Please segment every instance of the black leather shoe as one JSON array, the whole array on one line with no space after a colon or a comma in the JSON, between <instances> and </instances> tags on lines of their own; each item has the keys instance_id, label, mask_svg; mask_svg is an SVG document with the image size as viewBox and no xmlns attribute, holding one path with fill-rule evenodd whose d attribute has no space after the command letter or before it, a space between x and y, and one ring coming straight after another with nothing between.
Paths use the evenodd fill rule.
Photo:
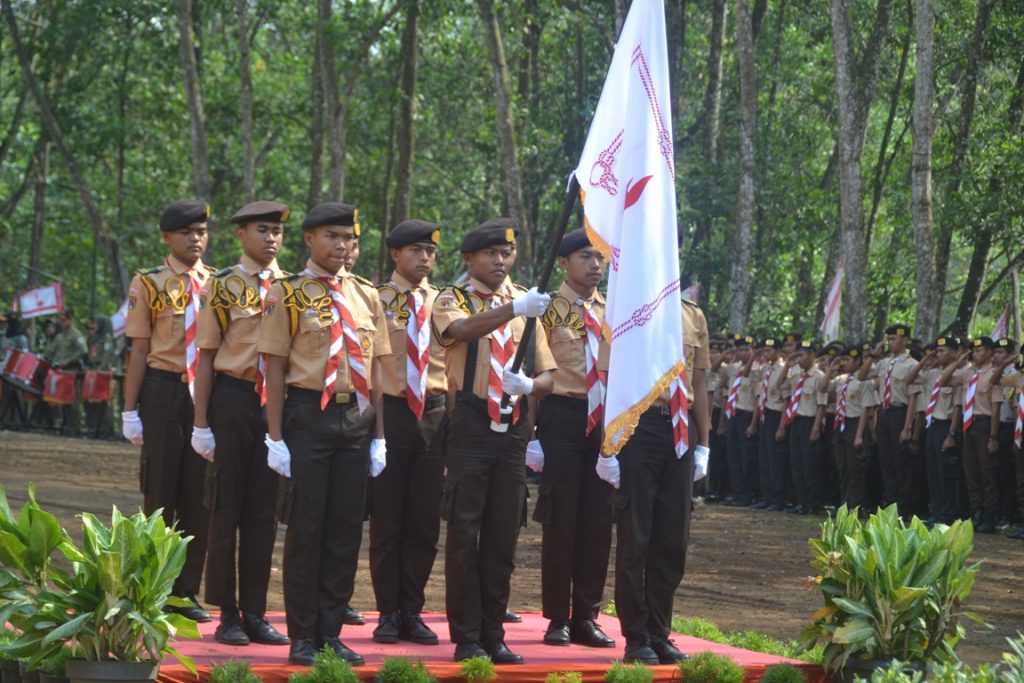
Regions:
<instances>
[{"instance_id":1,"label":"black leather shoe","mask_svg":"<svg viewBox=\"0 0 1024 683\"><path fill-rule=\"evenodd\" d=\"M727 498L724 502L725 506L736 507L746 507L750 505L750 496L742 495Z\"/></svg>"},{"instance_id":2,"label":"black leather shoe","mask_svg":"<svg viewBox=\"0 0 1024 683\"><path fill-rule=\"evenodd\" d=\"M365 625L366 622L364 617L361 613L350 606L346 606L343 615L342 621L343 625Z\"/></svg>"},{"instance_id":3,"label":"black leather shoe","mask_svg":"<svg viewBox=\"0 0 1024 683\"><path fill-rule=\"evenodd\" d=\"M604 633L593 619L577 620L570 621L569 627L570 641L573 643L596 648L610 648L615 647L615 641Z\"/></svg>"},{"instance_id":4,"label":"black leather shoe","mask_svg":"<svg viewBox=\"0 0 1024 683\"><path fill-rule=\"evenodd\" d=\"M543 638L544 645L559 646L567 646L570 642L570 637L569 624L567 620L551 620Z\"/></svg>"},{"instance_id":5,"label":"black leather shoe","mask_svg":"<svg viewBox=\"0 0 1024 683\"><path fill-rule=\"evenodd\" d=\"M312 666L317 649L312 639L296 639L291 642L288 661L291 665Z\"/></svg>"},{"instance_id":6,"label":"black leather shoe","mask_svg":"<svg viewBox=\"0 0 1024 683\"><path fill-rule=\"evenodd\" d=\"M523 664L523 657L512 652L502 640L481 643L483 648L495 664Z\"/></svg>"},{"instance_id":7,"label":"black leather shoe","mask_svg":"<svg viewBox=\"0 0 1024 683\"><path fill-rule=\"evenodd\" d=\"M220 643L231 646L248 646L250 643L250 639L243 629L242 624L237 611L232 612L222 612L221 616L221 620L215 631L214 636L215 640Z\"/></svg>"},{"instance_id":8,"label":"black leather shoe","mask_svg":"<svg viewBox=\"0 0 1024 683\"><path fill-rule=\"evenodd\" d=\"M650 646L656 655L661 664L674 664L680 661L689 659L689 657L674 646L673 641L665 637L656 635L651 637L650 642Z\"/></svg>"},{"instance_id":9,"label":"black leather shoe","mask_svg":"<svg viewBox=\"0 0 1024 683\"><path fill-rule=\"evenodd\" d=\"M362 666L365 662L364 658L350 649L341 642L338 637L326 636L321 636L319 640L320 648L328 647L334 651L338 656L346 661L353 666Z\"/></svg>"},{"instance_id":10,"label":"black leather shoe","mask_svg":"<svg viewBox=\"0 0 1024 683\"><path fill-rule=\"evenodd\" d=\"M1024 526L1020 526L1015 530L1017 531L1007 534L1007 538L1019 540L1024 540Z\"/></svg>"},{"instance_id":11,"label":"black leather shoe","mask_svg":"<svg viewBox=\"0 0 1024 683\"><path fill-rule=\"evenodd\" d=\"M488 657L488 654L477 641L469 643L456 644L454 655L454 661L460 662L477 657Z\"/></svg>"},{"instance_id":12,"label":"black leather shoe","mask_svg":"<svg viewBox=\"0 0 1024 683\"><path fill-rule=\"evenodd\" d=\"M756 510L760 510L769 508L772 504L770 500L765 499L761 499L761 500L751 505L750 504L750 509Z\"/></svg>"},{"instance_id":13,"label":"black leather shoe","mask_svg":"<svg viewBox=\"0 0 1024 683\"><path fill-rule=\"evenodd\" d=\"M437 645L439 642L437 634L432 631L424 622L419 613L403 613L401 616L401 628L399 638L406 640L419 644L428 645Z\"/></svg>"},{"instance_id":14,"label":"black leather shoe","mask_svg":"<svg viewBox=\"0 0 1024 683\"><path fill-rule=\"evenodd\" d=\"M398 643L400 632L400 616L398 612L389 612L380 614L378 626L374 629L372 637L374 642L391 644L390 643Z\"/></svg>"},{"instance_id":15,"label":"black leather shoe","mask_svg":"<svg viewBox=\"0 0 1024 683\"><path fill-rule=\"evenodd\" d=\"M291 642L289 638L275 629L268 621L264 615L256 615L244 614L242 623L245 633L252 642L260 644L273 645L286 645Z\"/></svg>"},{"instance_id":16,"label":"black leather shoe","mask_svg":"<svg viewBox=\"0 0 1024 683\"><path fill-rule=\"evenodd\" d=\"M635 663L641 663L647 665L656 665L660 663L660 659L656 653L651 647L651 642L649 636L640 636L642 637L627 638L624 654L623 662L628 664Z\"/></svg>"},{"instance_id":17,"label":"black leather shoe","mask_svg":"<svg viewBox=\"0 0 1024 683\"><path fill-rule=\"evenodd\" d=\"M786 509L785 505L781 503L773 503L768 509L771 511L775 511L780 512Z\"/></svg>"},{"instance_id":18,"label":"black leather shoe","mask_svg":"<svg viewBox=\"0 0 1024 683\"><path fill-rule=\"evenodd\" d=\"M522 622L522 617L519 615L507 609L502 619L503 623L518 623Z\"/></svg>"},{"instance_id":19,"label":"black leather shoe","mask_svg":"<svg viewBox=\"0 0 1024 683\"><path fill-rule=\"evenodd\" d=\"M169 606L165 608L165 611L176 613L201 624L212 621L212 617L207 611L203 609L194 596L188 595L183 596L175 596L182 599L190 601L191 605L184 607Z\"/></svg>"}]
</instances>

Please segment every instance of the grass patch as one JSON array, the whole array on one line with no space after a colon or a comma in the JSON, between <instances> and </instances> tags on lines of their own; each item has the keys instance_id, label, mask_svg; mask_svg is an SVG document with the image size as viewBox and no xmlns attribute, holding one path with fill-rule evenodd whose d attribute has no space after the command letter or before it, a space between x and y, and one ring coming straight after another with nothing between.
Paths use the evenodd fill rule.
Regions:
<instances>
[{"instance_id":1,"label":"grass patch","mask_svg":"<svg viewBox=\"0 0 1024 683\"><path fill-rule=\"evenodd\" d=\"M739 632L724 632L715 624L707 619L674 617L672 621L672 630L680 634L694 637L720 644L724 644L756 652L786 657L816 664L822 663L823 646L819 645L806 652L800 652L798 643L794 640L783 642L762 633L751 630Z\"/></svg>"}]
</instances>

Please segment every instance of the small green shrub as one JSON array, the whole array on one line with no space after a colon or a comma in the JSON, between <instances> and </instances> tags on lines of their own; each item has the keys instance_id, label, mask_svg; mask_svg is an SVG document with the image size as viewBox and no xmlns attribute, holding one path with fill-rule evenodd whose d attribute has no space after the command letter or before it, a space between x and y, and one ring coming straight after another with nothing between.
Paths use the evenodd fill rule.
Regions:
<instances>
[{"instance_id":1,"label":"small green shrub","mask_svg":"<svg viewBox=\"0 0 1024 683\"><path fill-rule=\"evenodd\" d=\"M681 634L698 638L712 642L721 644L727 642L727 637L716 624L706 619L697 617L684 619L676 617L672 621L672 630Z\"/></svg>"},{"instance_id":2,"label":"small green shrub","mask_svg":"<svg viewBox=\"0 0 1024 683\"><path fill-rule=\"evenodd\" d=\"M359 683L358 676L349 663L340 657L326 645L322 650L315 655L313 665L308 671L292 673L289 677L289 683Z\"/></svg>"},{"instance_id":3,"label":"small green shrub","mask_svg":"<svg viewBox=\"0 0 1024 683\"><path fill-rule=\"evenodd\" d=\"M614 601L610 601L601 609L601 613L609 616L616 617L617 615L617 609Z\"/></svg>"},{"instance_id":4,"label":"small green shrub","mask_svg":"<svg viewBox=\"0 0 1024 683\"><path fill-rule=\"evenodd\" d=\"M260 683L262 678L253 673L248 662L233 660L213 665L210 671L209 683Z\"/></svg>"},{"instance_id":5,"label":"small green shrub","mask_svg":"<svg viewBox=\"0 0 1024 683\"><path fill-rule=\"evenodd\" d=\"M374 678L377 683L436 683L437 679L425 669L422 660L412 661L403 657L386 658L382 666Z\"/></svg>"},{"instance_id":6,"label":"small green shrub","mask_svg":"<svg viewBox=\"0 0 1024 683\"><path fill-rule=\"evenodd\" d=\"M583 679L581 673L577 672L553 672L548 674L545 680L546 683L582 683Z\"/></svg>"},{"instance_id":7,"label":"small green shrub","mask_svg":"<svg viewBox=\"0 0 1024 683\"><path fill-rule=\"evenodd\" d=\"M793 665L787 664L778 664L766 668L765 672L761 679L761 683L805 683L805 677L803 673Z\"/></svg>"},{"instance_id":8,"label":"small green shrub","mask_svg":"<svg viewBox=\"0 0 1024 683\"><path fill-rule=\"evenodd\" d=\"M731 659L727 657L716 655L711 652L703 652L687 660L680 662L679 667L683 680L687 683L743 683L745 671Z\"/></svg>"},{"instance_id":9,"label":"small green shrub","mask_svg":"<svg viewBox=\"0 0 1024 683\"><path fill-rule=\"evenodd\" d=\"M43 660L40 664L39 669L49 675L56 677L66 677L65 664L68 659L79 658L80 654L71 646L64 646L53 656Z\"/></svg>"},{"instance_id":10,"label":"small green shrub","mask_svg":"<svg viewBox=\"0 0 1024 683\"><path fill-rule=\"evenodd\" d=\"M653 680L653 674L652 670L640 663L635 663L631 665L626 665L620 662L615 662L612 667L606 674L604 680L607 683L651 683Z\"/></svg>"},{"instance_id":11,"label":"small green shrub","mask_svg":"<svg viewBox=\"0 0 1024 683\"><path fill-rule=\"evenodd\" d=\"M489 657L471 657L462 663L461 670L461 674L464 680L468 683L482 683L497 679L497 669Z\"/></svg>"}]
</instances>

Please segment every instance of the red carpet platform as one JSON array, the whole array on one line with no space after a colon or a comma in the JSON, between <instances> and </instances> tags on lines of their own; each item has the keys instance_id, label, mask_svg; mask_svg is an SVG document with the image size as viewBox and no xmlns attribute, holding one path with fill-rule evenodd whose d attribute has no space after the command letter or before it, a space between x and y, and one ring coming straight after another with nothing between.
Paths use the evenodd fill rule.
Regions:
<instances>
[{"instance_id":1,"label":"red carpet platform","mask_svg":"<svg viewBox=\"0 0 1024 683\"><path fill-rule=\"evenodd\" d=\"M601 681L614 660L621 659L623 642L616 619L605 616L600 619L601 628L618 642L616 649L595 649L574 645L563 647L544 646L541 640L548 622L538 613L522 613L523 623L506 624L506 642L512 650L524 656L526 665L498 667L498 681L534 682L543 683L550 672L580 671L587 682ZM428 669L443 683L461 681L458 664L452 661L454 646L447 641L447 626L443 613L424 614L424 620L442 638L439 646L422 646L405 642L389 645L373 643L371 636L378 616L368 612L366 626L345 626L341 635L343 642L366 658L366 666L356 668L362 681L371 681L384 658L397 656L423 660ZM288 647L255 645L235 647L221 645L212 638L216 623L200 624L203 639L180 641L176 644L179 650L195 660L202 682L207 679L211 665L233 659L251 662L252 669L268 683L286 683L288 675L304 668L287 665ZM731 647L677 634L674 639L678 647L689 654L709 651L730 657L747 671L745 683L758 682L767 666L787 661L802 669L809 683L825 683L826 677L818 666ZM161 664L159 680L164 683L195 683L196 679L173 659ZM677 667L672 666L652 666L655 681L679 680ZM267 618L282 632L286 631L283 613L271 613Z\"/></svg>"}]
</instances>

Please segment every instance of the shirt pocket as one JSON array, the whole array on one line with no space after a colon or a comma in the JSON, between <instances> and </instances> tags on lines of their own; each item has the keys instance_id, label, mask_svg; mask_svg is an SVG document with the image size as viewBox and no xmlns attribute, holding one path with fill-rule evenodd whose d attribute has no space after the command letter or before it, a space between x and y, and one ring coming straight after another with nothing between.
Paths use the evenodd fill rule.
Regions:
<instances>
[{"instance_id":1,"label":"shirt pocket","mask_svg":"<svg viewBox=\"0 0 1024 683\"><path fill-rule=\"evenodd\" d=\"M258 342L260 337L260 330L261 312L259 308L252 307L244 308L233 306L230 310L230 321L225 336L231 343L254 344Z\"/></svg>"},{"instance_id":2,"label":"shirt pocket","mask_svg":"<svg viewBox=\"0 0 1024 683\"><path fill-rule=\"evenodd\" d=\"M301 316L299 323L299 345L306 353L314 355L327 352L330 342L331 320L323 321L317 316Z\"/></svg>"},{"instance_id":3,"label":"shirt pocket","mask_svg":"<svg viewBox=\"0 0 1024 683\"><path fill-rule=\"evenodd\" d=\"M154 336L172 343L175 341L184 339L184 320L185 314L184 310L177 310L172 308L168 308L157 313L154 329Z\"/></svg>"}]
</instances>

